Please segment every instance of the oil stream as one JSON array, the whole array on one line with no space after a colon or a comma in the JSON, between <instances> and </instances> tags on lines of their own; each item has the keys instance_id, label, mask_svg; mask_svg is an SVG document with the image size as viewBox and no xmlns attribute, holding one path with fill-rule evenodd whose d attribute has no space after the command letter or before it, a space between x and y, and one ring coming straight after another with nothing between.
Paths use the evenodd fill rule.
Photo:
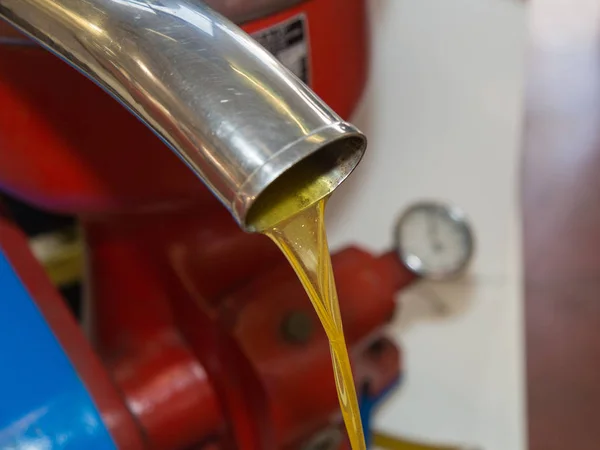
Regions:
<instances>
[{"instance_id":1,"label":"oil stream","mask_svg":"<svg viewBox=\"0 0 600 450\"><path fill-rule=\"evenodd\" d=\"M263 231L267 235L274 241L284 254L295 271L310 299L328 337L336 386L341 409L351 446L353 450L366 450L363 431L352 372L344 336L336 289L327 241L324 219L324 214L327 198L325 197L296 214Z\"/></svg>"}]
</instances>

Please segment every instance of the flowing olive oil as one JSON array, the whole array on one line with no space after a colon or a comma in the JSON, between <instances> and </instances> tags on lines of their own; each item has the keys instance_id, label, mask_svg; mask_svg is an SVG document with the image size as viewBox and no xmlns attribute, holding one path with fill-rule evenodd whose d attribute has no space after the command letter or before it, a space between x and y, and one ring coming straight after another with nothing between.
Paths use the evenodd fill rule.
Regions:
<instances>
[{"instance_id":1,"label":"flowing olive oil","mask_svg":"<svg viewBox=\"0 0 600 450\"><path fill-rule=\"evenodd\" d=\"M329 342L335 380L342 413L351 445L353 450L362 450L366 449L353 377L343 331L336 289L328 246L324 221L324 214L327 198L325 197L296 214L286 218L270 228L263 230L278 246L285 255L299 278L311 301L327 335ZM304 195L291 196L281 205L285 205L279 212L304 206L303 202L311 203L309 199L320 192L319 184L312 184L309 188L301 190Z\"/></svg>"}]
</instances>

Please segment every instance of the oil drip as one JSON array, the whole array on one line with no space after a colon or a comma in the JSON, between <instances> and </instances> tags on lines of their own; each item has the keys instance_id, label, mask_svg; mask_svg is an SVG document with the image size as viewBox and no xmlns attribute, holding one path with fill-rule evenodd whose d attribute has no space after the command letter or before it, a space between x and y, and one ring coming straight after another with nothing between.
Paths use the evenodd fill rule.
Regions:
<instances>
[{"instance_id":1,"label":"oil drip","mask_svg":"<svg viewBox=\"0 0 600 450\"><path fill-rule=\"evenodd\" d=\"M352 372L344 336L336 289L327 241L324 219L324 213L327 199L326 197L262 232L274 241L284 254L295 271L310 299L328 337L336 386L342 413L352 450L365 450L366 448Z\"/></svg>"}]
</instances>

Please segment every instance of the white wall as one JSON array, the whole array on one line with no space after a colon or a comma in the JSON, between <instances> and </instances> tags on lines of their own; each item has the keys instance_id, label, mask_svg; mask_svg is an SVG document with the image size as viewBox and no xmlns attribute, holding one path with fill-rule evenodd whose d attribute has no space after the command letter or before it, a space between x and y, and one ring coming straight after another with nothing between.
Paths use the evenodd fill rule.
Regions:
<instances>
[{"instance_id":1,"label":"white wall","mask_svg":"<svg viewBox=\"0 0 600 450\"><path fill-rule=\"evenodd\" d=\"M378 252L390 247L392 226L400 210L421 197L447 200L463 208L471 218L477 235L477 255L468 277L446 284L423 283L400 296L402 312L390 331L398 339L405 353L405 380L402 387L377 415L376 427L409 437L475 444L487 450L519 450L525 448L522 304L518 177L524 56L527 38L527 18L523 2L513 0L373 0L371 6L373 49L369 87L353 121L369 135L369 152L357 171L330 202L328 222L331 246L338 248L354 241ZM439 314L431 300L433 295L447 304L450 314Z\"/></svg>"}]
</instances>

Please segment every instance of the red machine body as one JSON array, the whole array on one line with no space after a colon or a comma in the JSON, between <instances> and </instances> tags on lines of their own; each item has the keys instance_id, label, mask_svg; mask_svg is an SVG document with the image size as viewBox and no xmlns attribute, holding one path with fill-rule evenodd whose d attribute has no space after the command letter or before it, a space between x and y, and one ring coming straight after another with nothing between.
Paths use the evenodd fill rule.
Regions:
<instances>
[{"instance_id":1,"label":"red machine body","mask_svg":"<svg viewBox=\"0 0 600 450\"><path fill-rule=\"evenodd\" d=\"M87 248L89 310L86 341L27 249L24 239L7 223L1 224L0 244L21 264L28 280L46 300L43 309L79 373L94 398L119 448L168 450L205 448L240 449L300 448L322 429L342 426L326 338L299 282L274 245L263 236L245 234L183 164L143 125L95 85L54 56L33 45L0 45L0 188L43 209L78 215L82 222ZM400 361L399 350L378 331L394 312L394 292L414 279L391 254L377 257L351 247L335 255L333 261L346 333L358 387L376 394L398 376ZM365 83L368 53L364 0L311 0L242 26L251 34L301 15L308 28L309 56L309 84L341 116L348 117L357 103ZM0 38L19 35L0 24Z\"/></svg>"},{"instance_id":2,"label":"red machine body","mask_svg":"<svg viewBox=\"0 0 600 450\"><path fill-rule=\"evenodd\" d=\"M159 449L186 448L184 444L212 439L222 448L266 448L296 448L321 429L341 424L327 339L297 278L273 244L263 236L243 234L219 206L209 214L192 210L170 215L142 215L115 220L86 222L95 297L93 326L97 350L151 441ZM378 331L391 317L395 308L394 293L413 279L392 254L377 258L362 250L349 248L334 256L333 262L348 345L351 349L357 385L379 392L397 378L400 363L398 350ZM302 316L308 330L299 330L299 340L286 327L293 316Z\"/></svg>"}]
</instances>

